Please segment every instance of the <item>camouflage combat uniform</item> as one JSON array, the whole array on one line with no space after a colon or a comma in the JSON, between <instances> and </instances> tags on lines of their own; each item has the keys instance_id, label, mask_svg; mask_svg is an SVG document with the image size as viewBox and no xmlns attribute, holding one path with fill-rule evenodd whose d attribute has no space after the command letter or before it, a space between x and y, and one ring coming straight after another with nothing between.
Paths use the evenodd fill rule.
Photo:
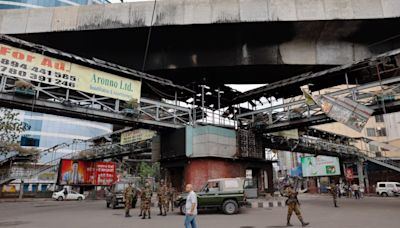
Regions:
<instances>
[{"instance_id":1,"label":"camouflage combat uniform","mask_svg":"<svg viewBox=\"0 0 400 228\"><path fill-rule=\"evenodd\" d=\"M331 184L329 187L329 190L333 198L334 207L338 207L337 204L337 192L338 190L335 184Z\"/></svg>"},{"instance_id":2,"label":"camouflage combat uniform","mask_svg":"<svg viewBox=\"0 0 400 228\"><path fill-rule=\"evenodd\" d=\"M124 191L125 203L125 217L130 217L130 214L129 214L132 204L133 197L134 195L134 191L131 185L127 186Z\"/></svg>"},{"instance_id":3,"label":"camouflage combat uniform","mask_svg":"<svg viewBox=\"0 0 400 228\"><path fill-rule=\"evenodd\" d=\"M170 206L171 208L172 213L174 210L174 206L175 194L175 190L172 186L168 188L167 201L167 211L168 213Z\"/></svg>"},{"instance_id":4,"label":"camouflage combat uniform","mask_svg":"<svg viewBox=\"0 0 400 228\"><path fill-rule=\"evenodd\" d=\"M149 220L151 217L150 211L151 207L151 205L152 191L149 186L146 186L145 190L142 193L141 200L142 198L143 215L142 219L145 219L146 215L147 212L148 216Z\"/></svg>"},{"instance_id":5,"label":"camouflage combat uniform","mask_svg":"<svg viewBox=\"0 0 400 228\"><path fill-rule=\"evenodd\" d=\"M295 213L302 224L302 226L307 226L309 223L304 222L299 207L299 202L297 198L298 193L291 187L287 187L285 191L285 195L288 199L286 200L286 204L288 207L287 222L287 226L292 226L290 222L291 216L294 211Z\"/></svg>"},{"instance_id":6,"label":"camouflage combat uniform","mask_svg":"<svg viewBox=\"0 0 400 228\"><path fill-rule=\"evenodd\" d=\"M145 199L146 201L144 191L143 189L140 193L140 212L139 216L142 216L144 211Z\"/></svg>"},{"instance_id":7,"label":"camouflage combat uniform","mask_svg":"<svg viewBox=\"0 0 400 228\"><path fill-rule=\"evenodd\" d=\"M164 184L162 184L158 190L157 194L158 198L158 205L160 210L160 214L158 215L162 215L166 216L166 212L168 201L167 202L168 194L168 187Z\"/></svg>"}]
</instances>

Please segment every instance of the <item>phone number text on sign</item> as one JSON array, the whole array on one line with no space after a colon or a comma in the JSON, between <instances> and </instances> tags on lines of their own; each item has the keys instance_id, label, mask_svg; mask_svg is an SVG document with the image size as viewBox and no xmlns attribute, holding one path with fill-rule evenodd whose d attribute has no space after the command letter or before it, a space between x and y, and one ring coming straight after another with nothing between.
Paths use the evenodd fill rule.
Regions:
<instances>
[{"instance_id":1,"label":"phone number text on sign","mask_svg":"<svg viewBox=\"0 0 400 228\"><path fill-rule=\"evenodd\" d=\"M43 83L72 89L76 88L77 76L70 75L64 72L58 72L56 71L29 65L23 62L16 60L12 60L4 57L0 59L0 73L7 76L16 77L27 80L32 81L39 82Z\"/></svg>"}]
</instances>

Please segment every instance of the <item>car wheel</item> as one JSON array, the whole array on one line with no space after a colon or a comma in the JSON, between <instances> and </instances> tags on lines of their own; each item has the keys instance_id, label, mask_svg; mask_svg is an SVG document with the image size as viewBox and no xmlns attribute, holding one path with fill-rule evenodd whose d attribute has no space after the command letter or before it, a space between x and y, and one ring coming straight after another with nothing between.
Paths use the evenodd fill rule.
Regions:
<instances>
[{"instance_id":1,"label":"car wheel","mask_svg":"<svg viewBox=\"0 0 400 228\"><path fill-rule=\"evenodd\" d=\"M186 202L182 202L180 205L180 211L181 215L185 215L185 208Z\"/></svg>"},{"instance_id":2,"label":"car wheel","mask_svg":"<svg viewBox=\"0 0 400 228\"><path fill-rule=\"evenodd\" d=\"M384 197L388 197L388 193L384 192L380 194L382 195L380 196Z\"/></svg>"},{"instance_id":3,"label":"car wheel","mask_svg":"<svg viewBox=\"0 0 400 228\"><path fill-rule=\"evenodd\" d=\"M78 201L82 201L84 199L82 197L78 197L77 199Z\"/></svg>"},{"instance_id":4,"label":"car wheel","mask_svg":"<svg viewBox=\"0 0 400 228\"><path fill-rule=\"evenodd\" d=\"M233 200L226 200L223 204L222 209L225 214L230 215L237 213L239 207L238 206L237 202Z\"/></svg>"},{"instance_id":5,"label":"car wheel","mask_svg":"<svg viewBox=\"0 0 400 228\"><path fill-rule=\"evenodd\" d=\"M63 201L65 199L61 196L60 196L56 199L59 201Z\"/></svg>"}]
</instances>

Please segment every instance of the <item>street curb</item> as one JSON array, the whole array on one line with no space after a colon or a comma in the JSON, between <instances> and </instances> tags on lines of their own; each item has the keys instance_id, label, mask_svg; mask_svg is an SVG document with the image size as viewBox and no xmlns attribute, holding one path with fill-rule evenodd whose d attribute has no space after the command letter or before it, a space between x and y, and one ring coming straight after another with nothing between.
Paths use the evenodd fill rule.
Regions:
<instances>
[{"instance_id":1,"label":"street curb","mask_svg":"<svg viewBox=\"0 0 400 228\"><path fill-rule=\"evenodd\" d=\"M272 201L260 201L248 202L250 203L245 206L248 208L269 208L280 207L284 207L285 205L285 200L274 200Z\"/></svg>"},{"instance_id":2,"label":"street curb","mask_svg":"<svg viewBox=\"0 0 400 228\"><path fill-rule=\"evenodd\" d=\"M27 198L29 199L0 199L0 203L10 203L27 202L40 202L51 201L54 200L50 198L50 199L45 198L43 199L31 199Z\"/></svg>"}]
</instances>

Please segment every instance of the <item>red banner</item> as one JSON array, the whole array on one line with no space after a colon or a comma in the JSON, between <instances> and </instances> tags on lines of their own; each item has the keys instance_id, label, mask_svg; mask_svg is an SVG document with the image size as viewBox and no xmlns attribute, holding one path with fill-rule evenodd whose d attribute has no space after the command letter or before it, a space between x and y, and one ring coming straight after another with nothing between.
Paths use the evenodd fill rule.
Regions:
<instances>
[{"instance_id":1,"label":"red banner","mask_svg":"<svg viewBox=\"0 0 400 228\"><path fill-rule=\"evenodd\" d=\"M346 178L348 181L352 181L354 178L353 172L352 168L347 168L346 171Z\"/></svg>"},{"instance_id":2,"label":"red banner","mask_svg":"<svg viewBox=\"0 0 400 228\"><path fill-rule=\"evenodd\" d=\"M117 180L116 169L115 163L111 162L92 162L77 160L61 160L59 169L59 173L58 184L63 185L110 185Z\"/></svg>"}]
</instances>

